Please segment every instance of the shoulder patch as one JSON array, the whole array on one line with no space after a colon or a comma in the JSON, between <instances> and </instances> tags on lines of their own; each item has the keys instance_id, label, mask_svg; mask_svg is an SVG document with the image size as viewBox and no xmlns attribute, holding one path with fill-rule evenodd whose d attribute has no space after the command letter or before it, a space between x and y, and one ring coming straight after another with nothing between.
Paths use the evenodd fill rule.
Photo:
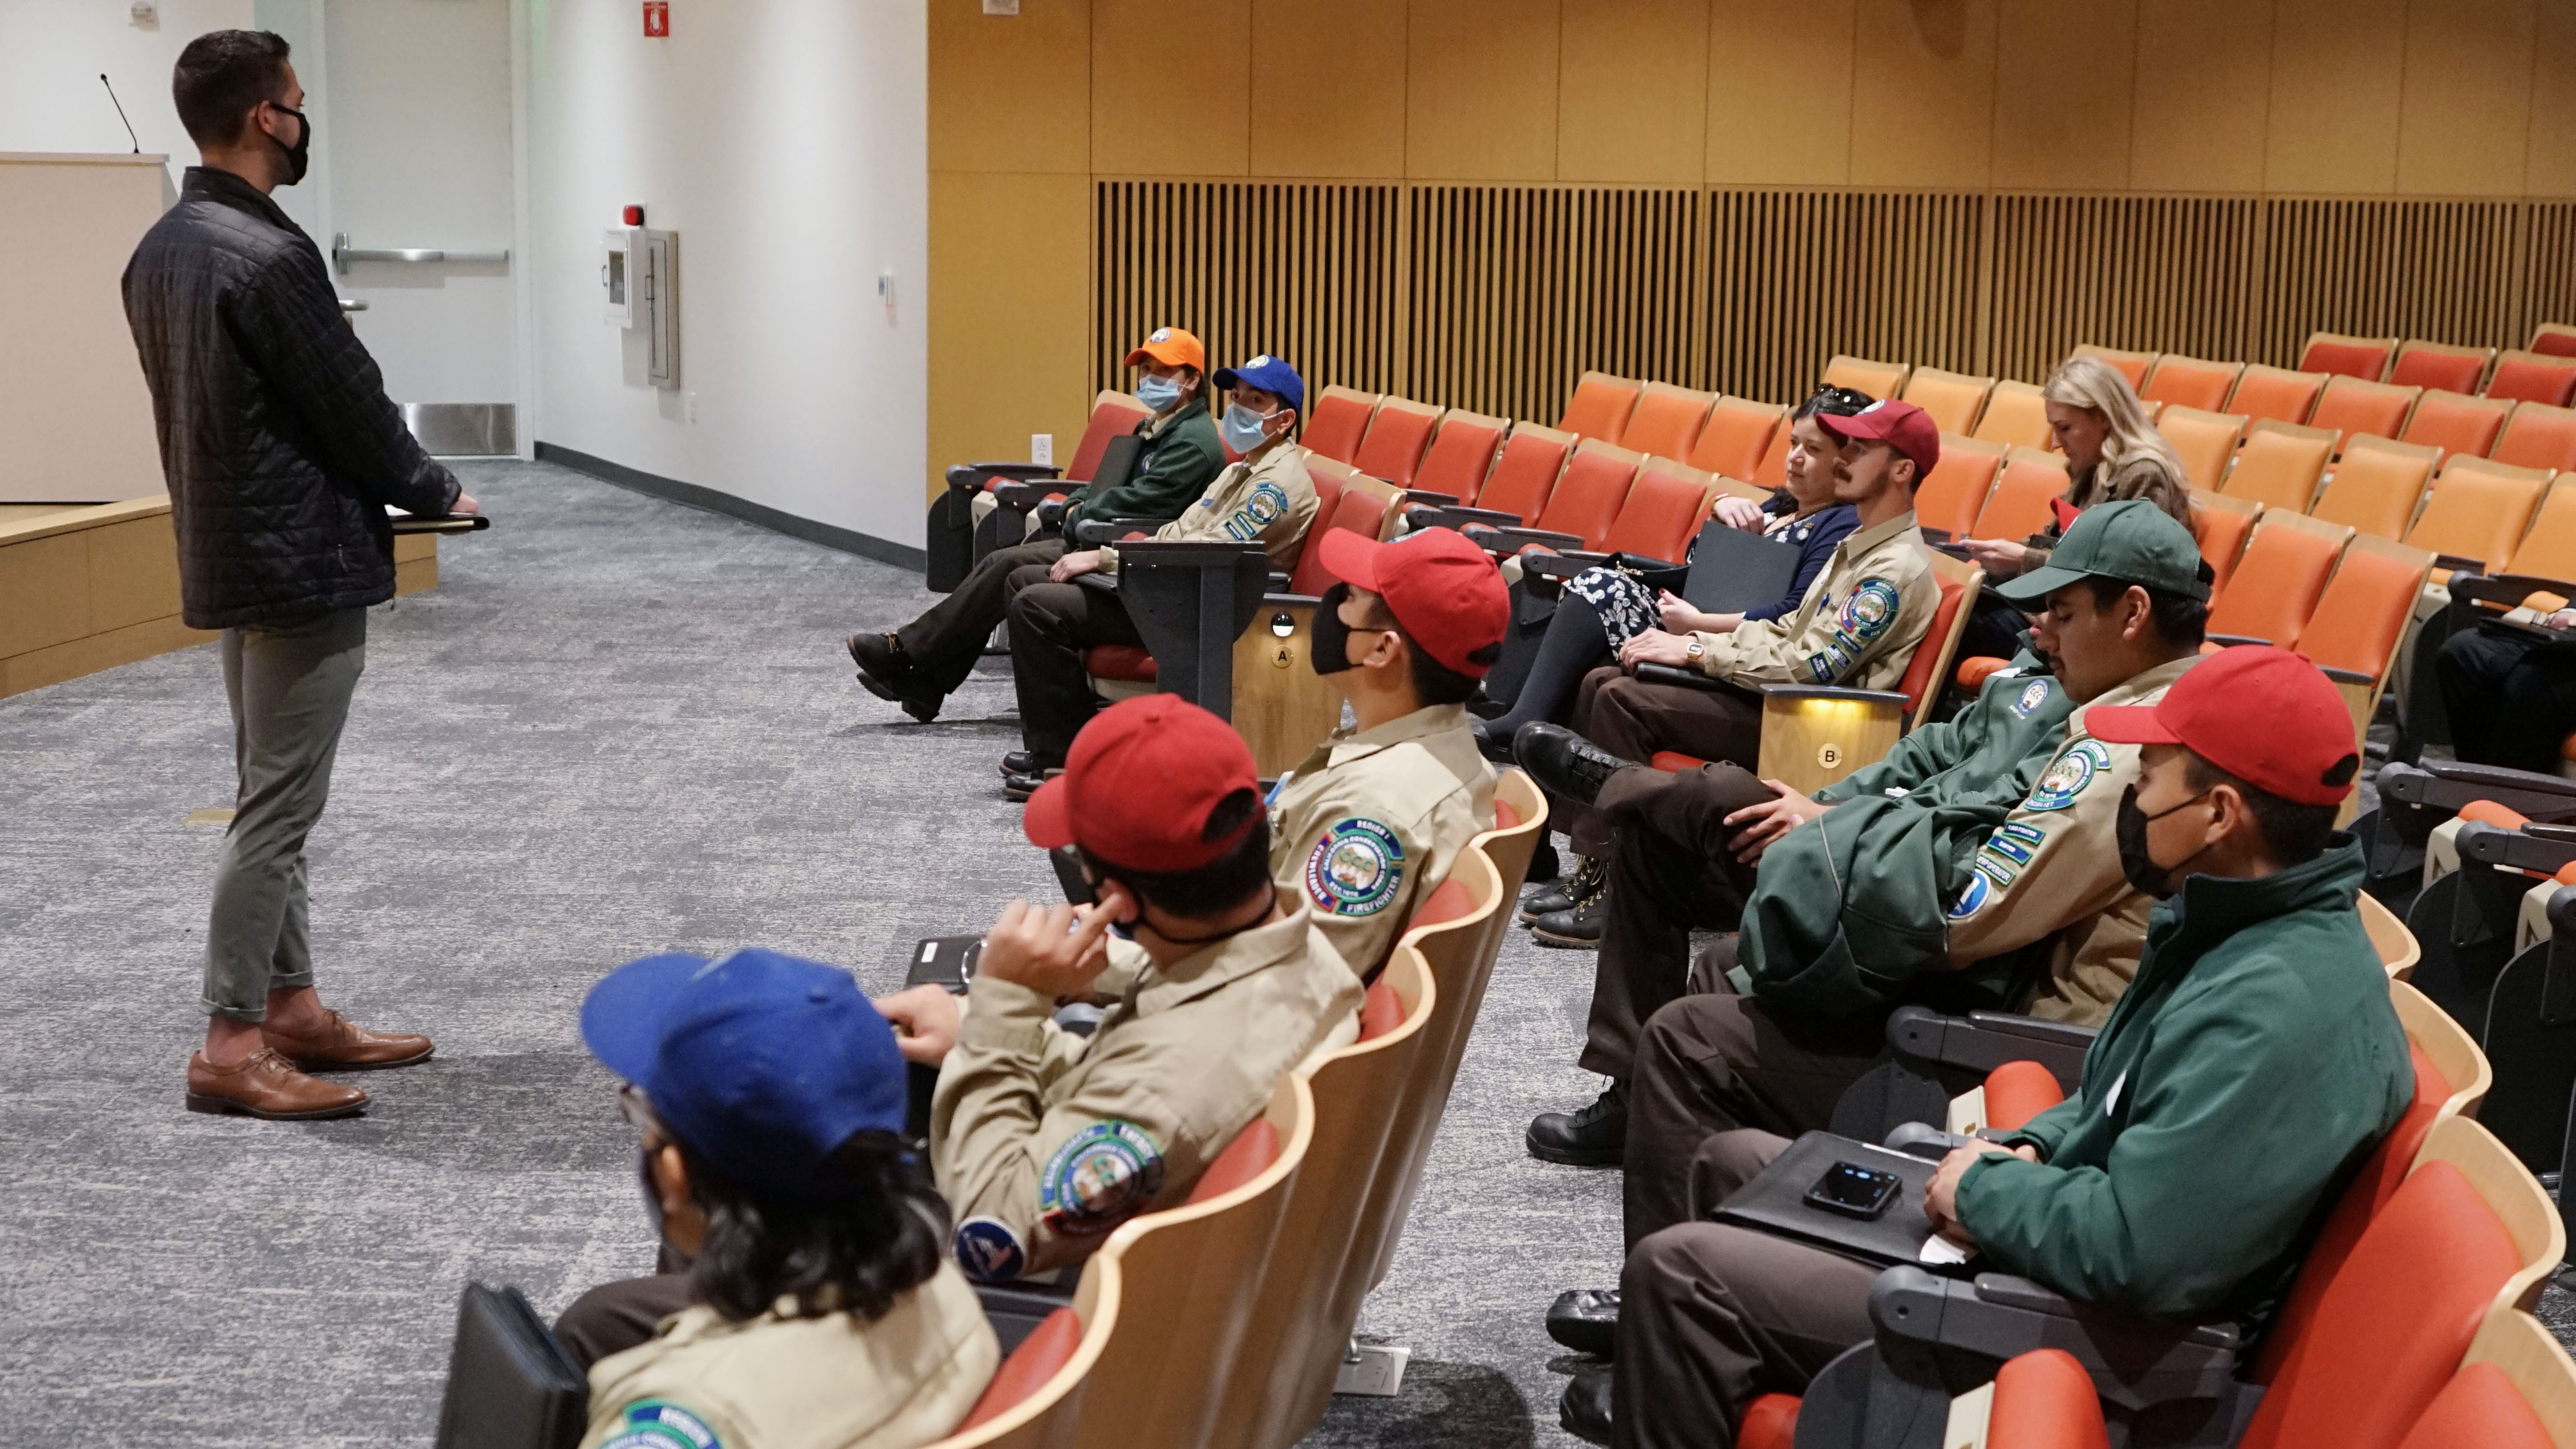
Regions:
<instances>
[{"instance_id":1,"label":"shoulder patch","mask_svg":"<svg viewBox=\"0 0 2576 1449\"><path fill-rule=\"evenodd\" d=\"M1987 903L1993 890L1984 874L1972 873L1960 895L1948 910L1947 915L1950 920L1957 921L1973 915Z\"/></svg>"},{"instance_id":2,"label":"shoulder patch","mask_svg":"<svg viewBox=\"0 0 2576 1449\"><path fill-rule=\"evenodd\" d=\"M951 1250L964 1273L971 1281L991 1283L1008 1282L1021 1276L1027 1258L1019 1236L1007 1225L992 1217L980 1216L967 1219L955 1229Z\"/></svg>"},{"instance_id":3,"label":"shoulder patch","mask_svg":"<svg viewBox=\"0 0 2576 1449\"><path fill-rule=\"evenodd\" d=\"M2097 741L2086 739L2069 748L2047 767L2024 804L2025 809L2033 811L2054 811L2066 808L2098 777L2110 768L2108 749Z\"/></svg>"},{"instance_id":4,"label":"shoulder patch","mask_svg":"<svg viewBox=\"0 0 2576 1449\"><path fill-rule=\"evenodd\" d=\"M1257 542L1263 529L1286 513L1289 505L1286 493L1275 483L1264 481L1256 486L1252 495L1222 526L1228 537L1239 542ZM1213 508L1215 499L1211 498L1206 502Z\"/></svg>"},{"instance_id":5,"label":"shoulder patch","mask_svg":"<svg viewBox=\"0 0 2576 1449\"><path fill-rule=\"evenodd\" d=\"M2049 683L2044 680L2034 680L2024 686L2013 707L2018 716L2027 717L2044 703L2049 694Z\"/></svg>"},{"instance_id":6,"label":"shoulder patch","mask_svg":"<svg viewBox=\"0 0 2576 1449\"><path fill-rule=\"evenodd\" d=\"M604 1442L603 1449L721 1449L721 1440L697 1414L661 1398L638 1400L628 1405L622 1414L617 1432Z\"/></svg>"},{"instance_id":7,"label":"shoulder patch","mask_svg":"<svg viewBox=\"0 0 2576 1449\"><path fill-rule=\"evenodd\" d=\"M1988 838L1983 847L1984 852L2000 857L2016 865L2025 867L2030 864L2035 852L2035 845L1998 830Z\"/></svg>"},{"instance_id":8,"label":"shoulder patch","mask_svg":"<svg viewBox=\"0 0 2576 1449\"><path fill-rule=\"evenodd\" d=\"M1110 1119L1081 1130L1057 1149L1042 1172L1039 1204L1048 1227L1070 1236L1092 1236L1108 1232L1144 1208L1161 1189L1165 1166L1158 1146L1145 1130L1124 1120Z\"/></svg>"},{"instance_id":9,"label":"shoulder patch","mask_svg":"<svg viewBox=\"0 0 2576 1449\"><path fill-rule=\"evenodd\" d=\"M1343 917L1366 917L1382 911L1392 902L1402 882L1405 866L1403 846L1393 829L1377 819L1354 817L1338 821L1326 831L1311 851L1304 872L1305 891L1316 910Z\"/></svg>"},{"instance_id":10,"label":"shoulder patch","mask_svg":"<svg viewBox=\"0 0 2576 1449\"><path fill-rule=\"evenodd\" d=\"M1846 598L1839 612L1838 623L1843 632L1864 643L1879 636L1894 624L1901 609L1901 594L1894 582L1878 577L1869 577L1858 584Z\"/></svg>"}]
</instances>

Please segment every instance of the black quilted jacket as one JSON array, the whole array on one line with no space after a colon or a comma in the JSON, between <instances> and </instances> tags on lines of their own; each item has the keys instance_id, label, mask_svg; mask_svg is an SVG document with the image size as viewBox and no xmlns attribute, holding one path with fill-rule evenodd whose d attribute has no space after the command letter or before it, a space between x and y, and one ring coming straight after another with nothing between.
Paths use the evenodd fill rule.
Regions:
<instances>
[{"instance_id":1,"label":"black quilted jacket","mask_svg":"<svg viewBox=\"0 0 2576 1449\"><path fill-rule=\"evenodd\" d=\"M387 504L422 513L446 513L461 491L455 476L423 452L384 393L379 369L342 315L320 250L264 193L229 172L191 167L178 203L145 234L123 276L124 303L151 393L178 543L185 623L203 630L272 621L385 601L395 587Z\"/></svg>"}]
</instances>

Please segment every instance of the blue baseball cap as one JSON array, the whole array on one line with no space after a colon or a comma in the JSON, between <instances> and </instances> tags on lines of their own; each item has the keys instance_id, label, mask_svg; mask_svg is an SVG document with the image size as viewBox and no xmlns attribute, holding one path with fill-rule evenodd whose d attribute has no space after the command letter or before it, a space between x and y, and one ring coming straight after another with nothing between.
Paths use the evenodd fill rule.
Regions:
<instances>
[{"instance_id":1,"label":"blue baseball cap","mask_svg":"<svg viewBox=\"0 0 2576 1449\"><path fill-rule=\"evenodd\" d=\"M907 1110L907 1072L891 1025L874 1009L846 970L760 948L746 948L713 960L686 954L655 955L627 963L593 985L581 1009L584 1042L603 1064L646 1094L655 1117L695 1155L755 1194L804 1201L829 1200L841 1195L827 1160L853 1134L867 1129L901 1133Z\"/></svg>"},{"instance_id":2,"label":"blue baseball cap","mask_svg":"<svg viewBox=\"0 0 2576 1449\"><path fill-rule=\"evenodd\" d=\"M1305 411L1305 389L1300 375L1287 363L1265 353L1235 367L1217 370L1212 379L1218 389L1230 389L1239 383L1280 396L1303 418Z\"/></svg>"}]
</instances>

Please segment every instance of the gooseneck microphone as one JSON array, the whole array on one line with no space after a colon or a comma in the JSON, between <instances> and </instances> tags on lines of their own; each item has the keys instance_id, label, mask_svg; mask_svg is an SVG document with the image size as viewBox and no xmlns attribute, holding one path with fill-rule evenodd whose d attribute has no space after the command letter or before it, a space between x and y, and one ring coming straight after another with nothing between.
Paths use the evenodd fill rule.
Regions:
<instances>
[{"instance_id":1,"label":"gooseneck microphone","mask_svg":"<svg viewBox=\"0 0 2576 1449\"><path fill-rule=\"evenodd\" d=\"M99 77L119 115L120 120L128 131L133 153L140 155L139 140L136 136L106 74L101 72Z\"/></svg>"}]
</instances>

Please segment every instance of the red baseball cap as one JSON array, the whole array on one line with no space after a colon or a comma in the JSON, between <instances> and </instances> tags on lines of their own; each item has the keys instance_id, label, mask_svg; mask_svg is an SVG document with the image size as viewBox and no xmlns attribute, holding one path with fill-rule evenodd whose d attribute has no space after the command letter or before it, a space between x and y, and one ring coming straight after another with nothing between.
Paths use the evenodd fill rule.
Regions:
<instances>
[{"instance_id":1,"label":"red baseball cap","mask_svg":"<svg viewBox=\"0 0 2576 1449\"><path fill-rule=\"evenodd\" d=\"M1499 651L1478 664L1473 655L1503 642L1510 617L1509 592L1491 555L1453 529L1427 528L1384 544L1347 529L1331 529L1320 536L1321 564L1332 576L1380 596L1404 632L1439 664L1465 677L1481 679L1488 673Z\"/></svg>"},{"instance_id":2,"label":"red baseball cap","mask_svg":"<svg viewBox=\"0 0 2576 1449\"><path fill-rule=\"evenodd\" d=\"M1074 738L1064 771L1033 792L1024 810L1024 832L1031 842L1047 850L1074 843L1099 859L1145 872L1185 872L1208 864L1232 849L1261 817L1258 810L1232 830L1209 836L1210 812L1235 791L1260 789L1254 759L1243 738L1215 714L1171 694L1157 694L1122 701L1098 713Z\"/></svg>"},{"instance_id":3,"label":"red baseball cap","mask_svg":"<svg viewBox=\"0 0 2576 1449\"><path fill-rule=\"evenodd\" d=\"M1884 441L1915 464L1915 482L1918 486L1928 477L1942 455L1938 425L1919 406L1899 400L1883 400L1851 415L1816 413L1813 420L1832 437L1857 441Z\"/></svg>"},{"instance_id":4,"label":"red baseball cap","mask_svg":"<svg viewBox=\"0 0 2576 1449\"><path fill-rule=\"evenodd\" d=\"M2317 667L2293 653L2269 646L2248 645L2225 648L2191 666L2155 705L2106 706L2087 711L2082 725L2094 737L2111 743L2183 745L2215 767L2271 794L2306 805L2338 805L2351 790L2360 766L2353 717L2337 689Z\"/></svg>"}]
</instances>

